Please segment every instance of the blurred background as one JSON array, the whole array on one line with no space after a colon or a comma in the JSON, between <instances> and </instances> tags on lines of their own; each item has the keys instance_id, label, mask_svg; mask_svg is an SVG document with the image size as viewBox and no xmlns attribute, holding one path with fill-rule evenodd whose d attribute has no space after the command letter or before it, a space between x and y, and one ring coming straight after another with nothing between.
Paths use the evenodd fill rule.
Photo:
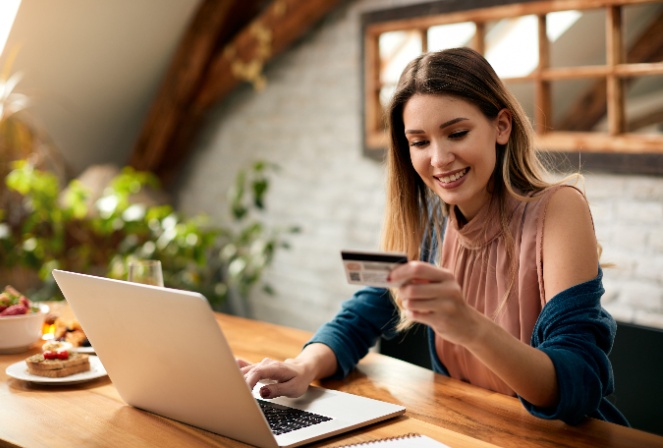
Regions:
<instances>
[{"instance_id":1,"label":"blurred background","mask_svg":"<svg viewBox=\"0 0 663 448\"><path fill-rule=\"evenodd\" d=\"M122 263L132 257L164 258L171 285L201 289L224 309L234 300L233 311L259 319L312 330L331 317L356 288L346 285L338 251L347 248L371 250L378 247L384 201L382 160L366 142L364 30L394 8L399 15L410 8L437 13L441 3L402 0L296 1L115 0L111 1L59 0L3 0L0 65L4 79L2 176L14 171L14 184L52 213L29 215L33 228L26 230L25 196L5 192L3 221L15 223L0 230L5 246L3 282L24 281L28 290L48 276L43 267L72 266L123 276ZM581 166L605 262L615 263L605 274L604 305L619 321L663 329L663 149L653 150L648 146L650 172L630 167L626 157L617 171L584 164L584 155L570 157L571 167ZM606 54L604 12L565 20L553 58L579 59L593 64L593 53ZM412 55L411 41L395 35L382 38L386 80ZM25 165L19 171L11 159L29 159L56 176L59 187L46 187ZM638 29L646 29L661 11L661 2L645 2L647 8ZM71 231L39 237L36 228L54 220ZM526 62L527 49L507 45L511 59ZM654 71L652 97L661 98L661 75ZM594 122L594 132L608 125L606 113ZM660 120L646 129L656 137L661 134ZM57 246L41 254L39 248L57 240ZM481 8L515 2L481 2ZM466 31L456 29L452 34L457 41ZM61 249L68 244L77 245L74 252ZM65 212L57 216L51 207L62 207ZM83 193L72 180L87 186ZM473 42L471 33L459 41ZM530 104L525 88L523 102ZM42 294L56 294L52 287Z\"/></svg>"}]
</instances>

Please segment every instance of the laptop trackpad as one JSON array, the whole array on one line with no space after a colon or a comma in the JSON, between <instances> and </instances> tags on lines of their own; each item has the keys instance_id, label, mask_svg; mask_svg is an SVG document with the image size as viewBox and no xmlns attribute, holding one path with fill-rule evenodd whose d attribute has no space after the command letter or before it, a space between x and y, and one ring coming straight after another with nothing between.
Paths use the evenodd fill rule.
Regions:
<instances>
[{"instance_id":1,"label":"laptop trackpad","mask_svg":"<svg viewBox=\"0 0 663 448\"><path fill-rule=\"evenodd\" d=\"M306 393L302 396L298 398L293 399L289 399L289 404L296 407L309 405L311 402L315 401L317 402L334 397L334 395L328 393L324 390L319 388L309 387Z\"/></svg>"},{"instance_id":2,"label":"laptop trackpad","mask_svg":"<svg viewBox=\"0 0 663 448\"><path fill-rule=\"evenodd\" d=\"M331 393L327 390L310 385L306 393L300 397L296 398L280 397L274 399L268 400L282 405L303 409L307 409L312 404L332 398L336 398L335 394ZM266 382L259 382L253 390L253 395L257 398L261 398L259 394L259 389L265 384L269 384Z\"/></svg>"}]
</instances>

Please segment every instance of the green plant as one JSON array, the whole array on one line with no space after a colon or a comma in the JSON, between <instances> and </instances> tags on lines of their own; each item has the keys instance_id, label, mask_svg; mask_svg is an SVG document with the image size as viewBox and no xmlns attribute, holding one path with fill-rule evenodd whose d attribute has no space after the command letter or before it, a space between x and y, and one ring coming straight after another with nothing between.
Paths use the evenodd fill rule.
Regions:
<instances>
[{"instance_id":1,"label":"green plant","mask_svg":"<svg viewBox=\"0 0 663 448\"><path fill-rule=\"evenodd\" d=\"M198 291L206 295L213 305L220 305L232 290L245 297L261 280L264 269L270 264L277 249L289 247L284 235L298 232L297 226L283 229L266 226L260 216L265 208L265 198L269 188L269 175L278 167L262 161L255 162L249 168L240 170L229 193L227 223L213 226L205 215L186 217L168 205L149 206L131 201L133 196L146 186L158 187L156 176L127 167L115 177L99 199L90 204L90 192L77 180L73 180L62 190L54 174L36 169L26 160L14 162L14 168L6 177L6 186L23 197L21 210L0 210L0 264L5 267L21 266L38 273L41 282L30 294L34 300L54 299L60 294L50 272L55 268L125 279L127 261L133 258L159 259L162 263L165 286ZM267 291L272 291L270 285L263 285Z\"/></svg>"}]
</instances>

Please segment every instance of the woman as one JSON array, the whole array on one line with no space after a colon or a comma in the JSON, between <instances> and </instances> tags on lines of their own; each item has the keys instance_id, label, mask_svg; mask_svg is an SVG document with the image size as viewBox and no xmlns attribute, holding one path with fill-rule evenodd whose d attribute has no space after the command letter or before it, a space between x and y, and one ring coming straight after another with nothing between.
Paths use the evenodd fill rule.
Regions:
<instances>
[{"instance_id":1,"label":"woman","mask_svg":"<svg viewBox=\"0 0 663 448\"><path fill-rule=\"evenodd\" d=\"M384 250L405 252L412 261L391 271L389 280L394 289L365 288L346 301L337 316L321 328L295 359L279 362L268 360L252 365L239 361L250 387L265 378L276 381L261 388L262 397L300 396L313 379L346 376L381 335L390 336L416 322L429 327L431 357L436 371L500 393L517 396L532 415L576 423L589 416L622 424L629 424L606 398L613 390L612 370L608 357L616 329L615 322L600 306L602 272L599 263L599 252L590 211L583 194L575 187L547 180L532 143L532 129L519 103L506 89L486 60L472 49L460 48L420 55L405 68L387 112L391 143L387 158L388 185L383 242Z\"/></svg>"}]
</instances>

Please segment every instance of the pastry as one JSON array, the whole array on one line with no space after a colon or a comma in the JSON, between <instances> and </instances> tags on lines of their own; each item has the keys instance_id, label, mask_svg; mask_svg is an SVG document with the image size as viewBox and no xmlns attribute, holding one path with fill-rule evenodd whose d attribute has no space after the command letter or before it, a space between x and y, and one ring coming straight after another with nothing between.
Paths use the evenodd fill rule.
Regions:
<instances>
[{"instance_id":1,"label":"pastry","mask_svg":"<svg viewBox=\"0 0 663 448\"><path fill-rule=\"evenodd\" d=\"M85 333L77 320L66 321L59 317L54 320L55 329L54 338L58 341L63 341L71 343L75 347L89 346L90 345Z\"/></svg>"},{"instance_id":2,"label":"pastry","mask_svg":"<svg viewBox=\"0 0 663 448\"><path fill-rule=\"evenodd\" d=\"M30 374L40 376L54 378L64 377L90 370L89 356L71 351L72 344L53 341L45 343L42 349L42 353L30 356L25 360Z\"/></svg>"}]
</instances>

